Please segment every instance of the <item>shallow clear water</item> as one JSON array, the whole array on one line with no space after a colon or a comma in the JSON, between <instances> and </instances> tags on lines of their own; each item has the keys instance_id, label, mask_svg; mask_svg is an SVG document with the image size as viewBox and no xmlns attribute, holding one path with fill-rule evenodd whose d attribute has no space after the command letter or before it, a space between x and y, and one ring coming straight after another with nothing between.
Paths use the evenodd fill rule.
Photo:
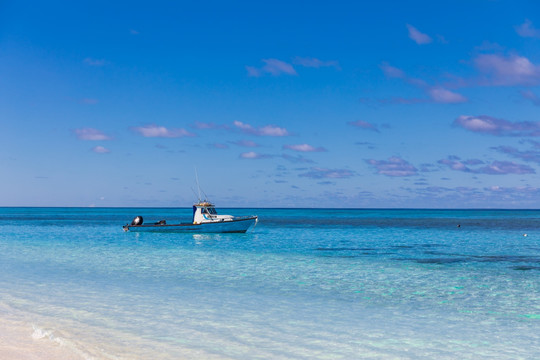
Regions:
<instances>
[{"instance_id":1,"label":"shallow clear water","mask_svg":"<svg viewBox=\"0 0 540 360\"><path fill-rule=\"evenodd\" d=\"M236 215L259 214L260 221L254 231L246 234L189 234L123 233L121 226L142 214L147 222L158 220L190 220L191 209L0 208L0 315L18 314L34 326L34 335L47 333L49 338L61 339L87 358L175 358L294 359L408 358L415 359L540 358L540 211L464 210L375 210L228 209L221 212Z\"/></svg>"}]
</instances>

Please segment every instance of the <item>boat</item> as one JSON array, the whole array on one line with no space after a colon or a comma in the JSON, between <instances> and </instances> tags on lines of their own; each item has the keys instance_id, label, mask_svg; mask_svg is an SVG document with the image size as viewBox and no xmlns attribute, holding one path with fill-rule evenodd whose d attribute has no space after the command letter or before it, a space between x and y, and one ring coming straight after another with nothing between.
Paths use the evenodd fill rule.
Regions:
<instances>
[{"instance_id":1,"label":"boat","mask_svg":"<svg viewBox=\"0 0 540 360\"><path fill-rule=\"evenodd\" d=\"M193 217L191 223L185 223L169 224L164 220L149 224L144 224L142 215L135 217L131 223L123 226L123 231L140 232L168 232L211 233L244 233L255 226L259 220L257 215L242 216L222 215L218 214L215 208L215 205L206 200L203 201L199 200L193 207Z\"/></svg>"}]
</instances>

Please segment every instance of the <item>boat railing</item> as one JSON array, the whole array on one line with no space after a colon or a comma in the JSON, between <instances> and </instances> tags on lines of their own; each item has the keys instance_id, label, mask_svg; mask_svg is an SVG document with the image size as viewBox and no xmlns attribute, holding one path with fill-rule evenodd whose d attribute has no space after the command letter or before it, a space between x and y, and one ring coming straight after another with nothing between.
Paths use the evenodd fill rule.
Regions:
<instances>
[{"instance_id":1,"label":"boat railing","mask_svg":"<svg viewBox=\"0 0 540 360\"><path fill-rule=\"evenodd\" d=\"M245 216L236 216L232 219L237 220L244 220L256 218L258 217L255 215L247 215Z\"/></svg>"}]
</instances>

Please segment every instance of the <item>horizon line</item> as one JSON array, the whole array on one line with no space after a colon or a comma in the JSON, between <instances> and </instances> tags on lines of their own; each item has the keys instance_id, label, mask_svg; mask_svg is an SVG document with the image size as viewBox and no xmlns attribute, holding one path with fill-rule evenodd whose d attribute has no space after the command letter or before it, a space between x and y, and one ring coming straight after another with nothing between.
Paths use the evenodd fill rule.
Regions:
<instances>
[{"instance_id":1,"label":"horizon line","mask_svg":"<svg viewBox=\"0 0 540 360\"><path fill-rule=\"evenodd\" d=\"M223 209L258 209L281 210L362 210L462 210L472 210L477 211L484 210L507 211L539 211L540 208L440 208L420 207L416 208L410 207L397 207L393 208L387 207L335 207L244 207L246 206L236 207L227 206L218 208ZM0 206L0 208L39 209L57 209L61 208L82 209L191 209L191 206L179 206L175 207L169 206L92 206Z\"/></svg>"}]
</instances>

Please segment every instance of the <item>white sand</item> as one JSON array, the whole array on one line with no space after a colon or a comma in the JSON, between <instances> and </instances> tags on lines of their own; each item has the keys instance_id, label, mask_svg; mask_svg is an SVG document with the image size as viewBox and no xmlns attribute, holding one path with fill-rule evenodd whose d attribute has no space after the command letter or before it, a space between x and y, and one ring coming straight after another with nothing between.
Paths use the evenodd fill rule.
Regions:
<instances>
[{"instance_id":1,"label":"white sand","mask_svg":"<svg viewBox=\"0 0 540 360\"><path fill-rule=\"evenodd\" d=\"M31 324L22 321L2 318L0 321L0 359L5 360L73 360L86 359L82 355L62 343L61 339L50 337L50 335L38 329L34 329Z\"/></svg>"},{"instance_id":2,"label":"white sand","mask_svg":"<svg viewBox=\"0 0 540 360\"><path fill-rule=\"evenodd\" d=\"M119 332L114 337L110 337L112 331L101 329L100 334L96 335L99 329L79 323L62 320L59 326L62 330L51 330L34 325L29 319L34 319L36 315L23 313L0 303L0 360L98 360L189 359L222 360L226 358L198 349L188 349L178 346L165 346L147 341L136 335ZM43 319L39 322L48 323L52 322ZM53 323L58 324L60 320L56 319Z\"/></svg>"}]
</instances>

